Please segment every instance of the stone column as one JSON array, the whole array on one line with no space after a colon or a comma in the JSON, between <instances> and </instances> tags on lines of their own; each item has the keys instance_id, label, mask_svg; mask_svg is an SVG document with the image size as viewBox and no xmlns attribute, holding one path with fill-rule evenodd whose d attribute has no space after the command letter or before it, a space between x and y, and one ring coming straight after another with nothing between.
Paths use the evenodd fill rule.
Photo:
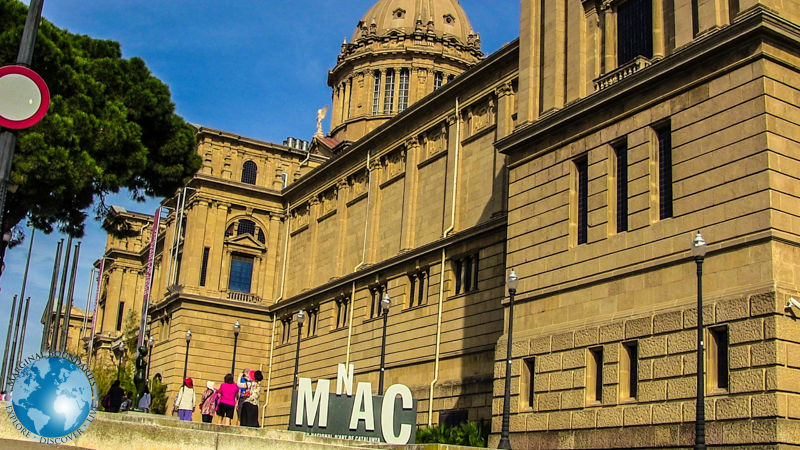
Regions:
<instances>
[{"instance_id":1,"label":"stone column","mask_svg":"<svg viewBox=\"0 0 800 450\"><path fill-rule=\"evenodd\" d=\"M347 225L347 215L348 187L347 179L343 178L336 184L337 209L336 213L337 235L336 267L335 276L341 277L349 273L352 268L345 267L346 253Z\"/></svg>"},{"instance_id":2,"label":"stone column","mask_svg":"<svg viewBox=\"0 0 800 450\"><path fill-rule=\"evenodd\" d=\"M380 86L378 96L379 100L378 107L378 114L382 114L387 113L384 111L385 97L385 90L387 78L387 69L381 69L380 71L381 77L380 82Z\"/></svg>"},{"instance_id":3,"label":"stone column","mask_svg":"<svg viewBox=\"0 0 800 450\"><path fill-rule=\"evenodd\" d=\"M593 3L587 7L585 12L586 22L586 50L587 64L586 77L583 81L587 93L591 93L594 89L593 84L593 80L599 77L602 71L603 52L601 44L601 35L602 31L600 18L596 3Z\"/></svg>"},{"instance_id":4,"label":"stone column","mask_svg":"<svg viewBox=\"0 0 800 450\"><path fill-rule=\"evenodd\" d=\"M728 11L727 2L722 0L697 0L697 10L698 36L710 32L720 28L724 25L728 25Z\"/></svg>"},{"instance_id":5,"label":"stone column","mask_svg":"<svg viewBox=\"0 0 800 450\"><path fill-rule=\"evenodd\" d=\"M310 241L309 252L310 261L308 261L310 277L303 280L300 289L309 288L321 284L317 276L318 245L318 232L319 228L317 218L320 217L321 204L318 196L314 196L309 202L309 229L304 234L310 235L311 243Z\"/></svg>"},{"instance_id":6,"label":"stone column","mask_svg":"<svg viewBox=\"0 0 800 450\"><path fill-rule=\"evenodd\" d=\"M271 300L275 299L275 280L282 275L278 269L277 262L279 256L282 256L282 248L278 247L281 233L281 214L272 211L269 215L269 229L267 239L267 250L265 255L266 261L264 286L263 291L263 298ZM271 301L266 304L271 304Z\"/></svg>"},{"instance_id":7,"label":"stone column","mask_svg":"<svg viewBox=\"0 0 800 450\"><path fill-rule=\"evenodd\" d=\"M202 264L203 251L205 244L205 232L207 223L209 204L208 200L200 198L192 202L189 210L186 215L187 219L186 230L186 237L183 244L182 266L184 275L182 284L186 286L199 287L200 275Z\"/></svg>"},{"instance_id":8,"label":"stone column","mask_svg":"<svg viewBox=\"0 0 800 450\"><path fill-rule=\"evenodd\" d=\"M445 194L444 199L444 213L442 225L442 234L451 224L451 217L453 205L453 179L455 175L455 152L456 146L460 144L456 140L461 138L456 136L456 115L452 115L447 118L448 128L447 138L448 138L447 150L446 175L444 178L445 185L444 190ZM461 128L463 137L466 125L462 120ZM456 211L456 226L457 224L458 215ZM458 232L457 226L452 232ZM460 112L455 113L460 115Z\"/></svg>"},{"instance_id":9,"label":"stone column","mask_svg":"<svg viewBox=\"0 0 800 450\"><path fill-rule=\"evenodd\" d=\"M541 65L542 61L541 49L542 45L542 19L541 8L542 2L534 1L523 1L521 10L519 64L519 89L518 124L530 123L538 119L541 111L540 102Z\"/></svg>"},{"instance_id":10,"label":"stone column","mask_svg":"<svg viewBox=\"0 0 800 450\"><path fill-rule=\"evenodd\" d=\"M674 13L675 35L675 48L677 49L689 43L694 39L693 24L693 13L692 0L674 0Z\"/></svg>"},{"instance_id":11,"label":"stone column","mask_svg":"<svg viewBox=\"0 0 800 450\"><path fill-rule=\"evenodd\" d=\"M420 157L421 149L418 136L413 136L406 141L405 146L406 153L405 184L403 204L403 215L401 229L400 251L403 252L413 249L416 245L416 220L419 177L417 163L423 159Z\"/></svg>"},{"instance_id":12,"label":"stone column","mask_svg":"<svg viewBox=\"0 0 800 450\"><path fill-rule=\"evenodd\" d=\"M666 55L665 50L666 44L665 39L664 4L664 0L653 0L652 14L653 30L653 59L655 60L662 59Z\"/></svg>"},{"instance_id":13,"label":"stone column","mask_svg":"<svg viewBox=\"0 0 800 450\"><path fill-rule=\"evenodd\" d=\"M393 95L393 106L392 113L398 113L400 105L399 100L400 84L400 80L401 72L402 68L397 68L397 66L394 70L394 87L392 95Z\"/></svg>"},{"instance_id":14,"label":"stone column","mask_svg":"<svg viewBox=\"0 0 800 450\"><path fill-rule=\"evenodd\" d=\"M604 60L603 72L606 74L617 68L617 53L616 49L617 45L616 26L616 14L610 6L604 5Z\"/></svg>"},{"instance_id":15,"label":"stone column","mask_svg":"<svg viewBox=\"0 0 800 450\"><path fill-rule=\"evenodd\" d=\"M381 161L377 158L371 159L368 168L370 172L368 187L369 202L371 210L367 212L370 216L367 244L367 257L365 263L372 264L376 262L378 250L378 240L380 225L381 197L382 197L380 187L383 168Z\"/></svg>"},{"instance_id":16,"label":"stone column","mask_svg":"<svg viewBox=\"0 0 800 450\"><path fill-rule=\"evenodd\" d=\"M223 202L215 202L216 209L208 219L208 223L214 221L215 225L214 235L208 233L207 237L214 240L210 250L206 286L210 289L218 291L223 289L227 289L227 284L222 285L222 273L224 265L223 254L225 227L230 210L230 204Z\"/></svg>"},{"instance_id":17,"label":"stone column","mask_svg":"<svg viewBox=\"0 0 800 450\"><path fill-rule=\"evenodd\" d=\"M332 129L338 126L341 115L341 106L340 85L337 84L333 89L332 96L331 119L331 127Z\"/></svg>"}]
</instances>

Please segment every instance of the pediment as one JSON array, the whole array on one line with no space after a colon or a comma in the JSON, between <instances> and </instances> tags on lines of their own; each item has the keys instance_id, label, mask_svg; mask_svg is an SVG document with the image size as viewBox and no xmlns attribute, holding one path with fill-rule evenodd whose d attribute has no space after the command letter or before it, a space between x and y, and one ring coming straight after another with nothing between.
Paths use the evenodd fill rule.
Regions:
<instances>
[{"instance_id":1,"label":"pediment","mask_svg":"<svg viewBox=\"0 0 800 450\"><path fill-rule=\"evenodd\" d=\"M252 235L248 234L238 235L239 236L230 237L225 240L226 244L238 246L253 249L258 249L262 251L266 250L266 245L261 243L255 239Z\"/></svg>"}]
</instances>

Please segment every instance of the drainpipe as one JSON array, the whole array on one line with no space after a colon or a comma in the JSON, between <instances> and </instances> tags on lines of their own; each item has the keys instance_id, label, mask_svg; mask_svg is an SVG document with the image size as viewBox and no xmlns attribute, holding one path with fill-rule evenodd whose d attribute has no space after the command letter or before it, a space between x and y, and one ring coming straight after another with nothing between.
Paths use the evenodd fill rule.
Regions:
<instances>
[{"instance_id":1,"label":"drainpipe","mask_svg":"<svg viewBox=\"0 0 800 450\"><path fill-rule=\"evenodd\" d=\"M367 152L366 167L368 174L368 185L365 227L365 233L362 251L362 261L352 270L355 272L361 268L365 263L365 259L367 242L369 231L370 204L371 200L371 172L369 168L370 162L370 151ZM347 343L345 367L349 367L350 359L350 354L352 335L353 313L356 290L356 283L354 279L352 286L349 313L348 336Z\"/></svg>"},{"instance_id":2,"label":"drainpipe","mask_svg":"<svg viewBox=\"0 0 800 450\"><path fill-rule=\"evenodd\" d=\"M286 270L287 262L288 258L290 226L290 203L288 203L286 210L286 229L285 240L284 255L282 272L281 289L279 297L275 299L274 303L278 303L279 301L283 299L285 282Z\"/></svg>"},{"instance_id":3,"label":"drainpipe","mask_svg":"<svg viewBox=\"0 0 800 450\"><path fill-rule=\"evenodd\" d=\"M438 381L439 373L440 350L442 317L443 309L443 292L446 257L446 250L443 246L441 261L438 306L435 355L434 377L430 384L428 416L428 427L432 426L432 418L435 386ZM453 192L451 210L451 224L444 232L442 238L446 238L454 229L455 223L456 199L457 201L456 191L458 176L460 141L460 127L461 123L459 107L459 100L457 97L455 101L456 125L456 129L454 169Z\"/></svg>"}]
</instances>

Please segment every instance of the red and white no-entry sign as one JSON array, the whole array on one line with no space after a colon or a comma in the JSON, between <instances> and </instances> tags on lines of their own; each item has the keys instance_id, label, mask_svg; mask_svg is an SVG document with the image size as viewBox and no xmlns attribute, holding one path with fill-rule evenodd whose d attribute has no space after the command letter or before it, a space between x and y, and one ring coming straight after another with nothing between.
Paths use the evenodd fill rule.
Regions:
<instances>
[{"instance_id":1,"label":"red and white no-entry sign","mask_svg":"<svg viewBox=\"0 0 800 450\"><path fill-rule=\"evenodd\" d=\"M45 82L37 73L26 67L14 65L10 66L0 67L0 127L15 129L22 129L30 127L37 123L46 115L50 102L49 90Z\"/></svg>"}]
</instances>

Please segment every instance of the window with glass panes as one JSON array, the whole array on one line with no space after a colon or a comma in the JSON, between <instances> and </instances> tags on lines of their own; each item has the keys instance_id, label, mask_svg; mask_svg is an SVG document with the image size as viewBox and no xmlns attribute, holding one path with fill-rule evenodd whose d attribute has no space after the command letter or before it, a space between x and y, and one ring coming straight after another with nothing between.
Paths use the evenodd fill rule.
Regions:
<instances>
[{"instance_id":1,"label":"window with glass panes","mask_svg":"<svg viewBox=\"0 0 800 450\"><path fill-rule=\"evenodd\" d=\"M401 69L400 74L398 92L398 112L402 112L406 109L408 105L409 89L409 73L408 69Z\"/></svg>"},{"instance_id":2,"label":"window with glass panes","mask_svg":"<svg viewBox=\"0 0 800 450\"><path fill-rule=\"evenodd\" d=\"M375 70L374 75L373 97L372 108L372 115L376 115L379 114L380 98L381 72Z\"/></svg>"},{"instance_id":3,"label":"window with glass panes","mask_svg":"<svg viewBox=\"0 0 800 450\"><path fill-rule=\"evenodd\" d=\"M394 105L395 74L394 69L389 69L386 73L386 80L384 90L384 113L388 114L392 113Z\"/></svg>"},{"instance_id":4,"label":"window with glass panes","mask_svg":"<svg viewBox=\"0 0 800 450\"><path fill-rule=\"evenodd\" d=\"M621 66L633 60L638 56L653 58L653 33L652 10L652 0L628 0L617 7L617 27L618 65Z\"/></svg>"},{"instance_id":5,"label":"window with glass panes","mask_svg":"<svg viewBox=\"0 0 800 450\"><path fill-rule=\"evenodd\" d=\"M229 290L241 292L250 293L254 259L252 256L234 254L231 258L231 262L229 282Z\"/></svg>"}]
</instances>

